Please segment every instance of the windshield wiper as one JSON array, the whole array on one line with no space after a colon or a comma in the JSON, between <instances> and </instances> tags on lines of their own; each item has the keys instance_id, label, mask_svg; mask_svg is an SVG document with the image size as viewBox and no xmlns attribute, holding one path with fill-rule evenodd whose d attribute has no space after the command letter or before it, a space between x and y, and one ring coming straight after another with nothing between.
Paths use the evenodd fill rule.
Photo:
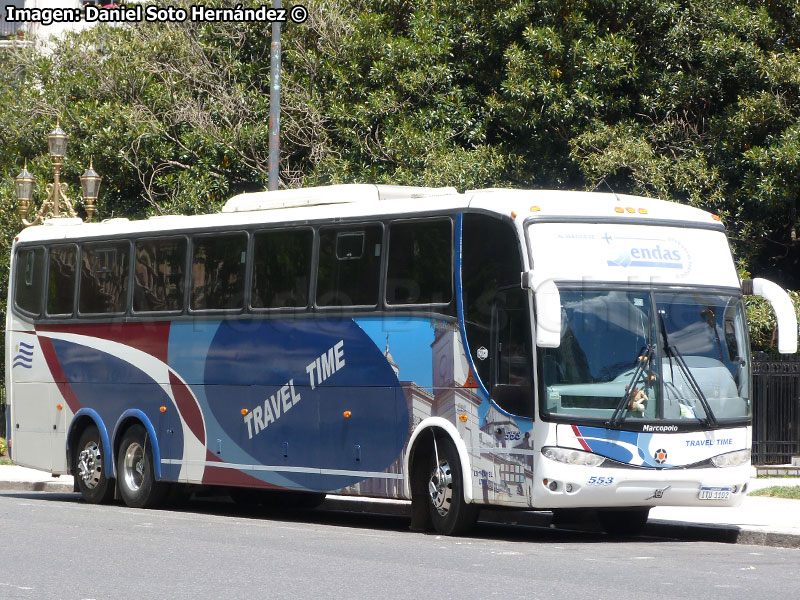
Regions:
<instances>
[{"instance_id":1,"label":"windshield wiper","mask_svg":"<svg viewBox=\"0 0 800 600\"><path fill-rule=\"evenodd\" d=\"M666 355L670 360L670 368L672 368L672 358L674 358L682 374L692 390L699 400L706 415L705 420L694 414L695 418L699 421L706 427L712 427L717 425L717 421L705 395L697 382L679 350L674 346L670 344L662 312L659 312L660 329Z\"/></svg>"},{"instance_id":2,"label":"windshield wiper","mask_svg":"<svg viewBox=\"0 0 800 600\"><path fill-rule=\"evenodd\" d=\"M607 424L609 427L617 427L624 419L625 412L636 387L636 383L645 371L654 354L654 344L649 344L642 350L645 350L644 354L640 355L632 376L627 386L625 393L620 400Z\"/></svg>"}]
</instances>

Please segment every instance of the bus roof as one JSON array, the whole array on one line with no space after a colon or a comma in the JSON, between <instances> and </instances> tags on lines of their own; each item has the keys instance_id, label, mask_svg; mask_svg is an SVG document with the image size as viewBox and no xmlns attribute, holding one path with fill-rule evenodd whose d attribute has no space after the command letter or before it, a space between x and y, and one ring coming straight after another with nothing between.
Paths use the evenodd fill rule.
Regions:
<instances>
[{"instance_id":1,"label":"bus roof","mask_svg":"<svg viewBox=\"0 0 800 600\"><path fill-rule=\"evenodd\" d=\"M516 214L515 218L552 221L565 220L599 221L616 221L622 223L633 220L641 222L655 221L684 223L688 226L711 227L722 230L723 226L717 217L701 209L674 202L622 194L579 191L499 189L468 190L466 194L471 196L470 207Z\"/></svg>"},{"instance_id":2,"label":"bus roof","mask_svg":"<svg viewBox=\"0 0 800 600\"><path fill-rule=\"evenodd\" d=\"M677 203L642 197L592 192L541 190L493 189L472 190L462 193L451 187L438 188L363 184L347 184L243 194L232 197L219 213L189 216L175 215L157 216L139 220L115 218L96 223L85 223L75 218L48 219L43 225L28 227L17 236L17 241L84 239L120 235L162 234L175 231L186 231L265 224L289 223L301 225L332 220L401 216L465 210L469 208L504 215L517 221L534 220L551 221L566 220L632 222L670 222L706 228L724 229L721 223L706 211Z\"/></svg>"}]
</instances>

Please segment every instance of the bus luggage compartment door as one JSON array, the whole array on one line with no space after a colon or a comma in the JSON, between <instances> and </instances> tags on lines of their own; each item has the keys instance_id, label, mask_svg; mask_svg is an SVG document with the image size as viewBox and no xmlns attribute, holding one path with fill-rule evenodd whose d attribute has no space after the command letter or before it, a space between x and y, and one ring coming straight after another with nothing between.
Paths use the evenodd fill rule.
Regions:
<instances>
[{"instance_id":1,"label":"bus luggage compartment door","mask_svg":"<svg viewBox=\"0 0 800 600\"><path fill-rule=\"evenodd\" d=\"M30 383L16 383L14 387L13 407L11 426L13 430L8 433L12 440L12 449L14 461L21 465L46 470L65 470L66 455L62 445L60 449L62 458L54 461L55 441L59 428L59 414L64 412L58 410L57 406L61 398L56 385L32 382ZM63 435L63 413L62 415L61 431Z\"/></svg>"}]
</instances>

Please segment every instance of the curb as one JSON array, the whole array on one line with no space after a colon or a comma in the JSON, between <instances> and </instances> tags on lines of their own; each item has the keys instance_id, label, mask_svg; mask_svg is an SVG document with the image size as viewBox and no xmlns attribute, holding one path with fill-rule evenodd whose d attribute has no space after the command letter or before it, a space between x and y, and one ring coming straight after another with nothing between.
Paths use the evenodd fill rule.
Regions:
<instances>
[{"instance_id":1,"label":"curb","mask_svg":"<svg viewBox=\"0 0 800 600\"><path fill-rule=\"evenodd\" d=\"M48 481L27 482L17 481L0 481L0 491L30 491L56 493L73 493L73 482L62 482L54 480L55 481Z\"/></svg>"},{"instance_id":2,"label":"curb","mask_svg":"<svg viewBox=\"0 0 800 600\"><path fill-rule=\"evenodd\" d=\"M642 535L649 537L666 538L682 540L778 547L800 549L800 534L773 532L746 529L733 525L719 525L650 519ZM342 496L328 496L320 506L321 509L354 513L368 513L406 517L411 517L410 503L406 501L369 499ZM492 510L482 510L480 520L491 523L549 528L552 520L552 514L548 512L535 512ZM28 482L0 481L0 491L17 491L63 493L73 493L73 486L72 482L48 481Z\"/></svg>"}]
</instances>

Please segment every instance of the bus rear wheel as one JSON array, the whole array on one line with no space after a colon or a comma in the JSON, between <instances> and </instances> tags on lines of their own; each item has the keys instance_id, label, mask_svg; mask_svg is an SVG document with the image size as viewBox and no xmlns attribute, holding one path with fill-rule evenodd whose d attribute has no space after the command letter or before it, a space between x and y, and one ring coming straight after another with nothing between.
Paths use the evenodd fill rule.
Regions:
<instances>
[{"instance_id":1,"label":"bus rear wheel","mask_svg":"<svg viewBox=\"0 0 800 600\"><path fill-rule=\"evenodd\" d=\"M102 441L98 428L94 425L90 425L81 432L74 456L73 471L78 489L85 501L95 504L105 503L111 500L114 490L113 483L105 474L108 455Z\"/></svg>"},{"instance_id":2,"label":"bus rear wheel","mask_svg":"<svg viewBox=\"0 0 800 600\"><path fill-rule=\"evenodd\" d=\"M439 533L445 535L459 535L467 533L475 524L479 511L478 507L465 501L463 490L463 477L458 453L453 441L446 437L437 439L438 462L431 471L428 483L428 490L430 499L429 510L432 523L435 530Z\"/></svg>"},{"instance_id":3,"label":"bus rear wheel","mask_svg":"<svg viewBox=\"0 0 800 600\"><path fill-rule=\"evenodd\" d=\"M126 431L121 443L118 454L117 465L118 486L120 495L127 506L137 508L151 508L160 504L165 498L169 490L167 485L155 481L152 447L153 441L141 425L134 425Z\"/></svg>"}]
</instances>

